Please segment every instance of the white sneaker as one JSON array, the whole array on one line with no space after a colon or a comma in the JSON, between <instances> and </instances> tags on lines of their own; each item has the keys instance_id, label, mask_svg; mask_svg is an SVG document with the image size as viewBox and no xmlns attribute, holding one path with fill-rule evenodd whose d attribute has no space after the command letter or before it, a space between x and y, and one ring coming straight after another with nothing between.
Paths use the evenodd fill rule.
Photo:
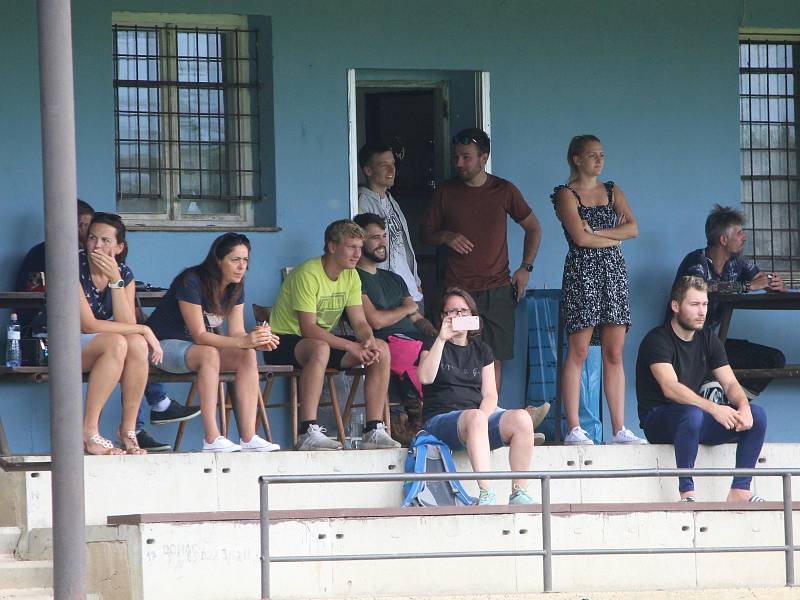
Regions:
<instances>
[{"instance_id":1,"label":"white sneaker","mask_svg":"<svg viewBox=\"0 0 800 600\"><path fill-rule=\"evenodd\" d=\"M587 432L578 426L574 428L564 437L564 445L594 445L594 442L588 437Z\"/></svg>"},{"instance_id":2,"label":"white sneaker","mask_svg":"<svg viewBox=\"0 0 800 600\"><path fill-rule=\"evenodd\" d=\"M211 443L207 443L204 439L203 448L203 452L237 452L242 450L241 446L232 442L223 436L219 436Z\"/></svg>"},{"instance_id":3,"label":"white sneaker","mask_svg":"<svg viewBox=\"0 0 800 600\"><path fill-rule=\"evenodd\" d=\"M362 449L376 449L397 448L401 447L401 444L395 440L386 432L385 425L382 423L378 423L375 429L365 432L362 437Z\"/></svg>"},{"instance_id":4,"label":"white sneaker","mask_svg":"<svg viewBox=\"0 0 800 600\"><path fill-rule=\"evenodd\" d=\"M295 449L300 451L317 450L342 450L342 445L337 440L332 439L325 435L326 429L315 424L309 426L306 433L299 436Z\"/></svg>"},{"instance_id":5,"label":"white sneaker","mask_svg":"<svg viewBox=\"0 0 800 600\"><path fill-rule=\"evenodd\" d=\"M617 444L627 444L631 445L642 444L647 444L646 440L637 436L631 431L624 427L612 438L612 443Z\"/></svg>"},{"instance_id":6,"label":"white sneaker","mask_svg":"<svg viewBox=\"0 0 800 600\"><path fill-rule=\"evenodd\" d=\"M265 440L258 435L254 435L248 443L240 439L240 444L242 451L270 452L280 450L280 445Z\"/></svg>"}]
</instances>

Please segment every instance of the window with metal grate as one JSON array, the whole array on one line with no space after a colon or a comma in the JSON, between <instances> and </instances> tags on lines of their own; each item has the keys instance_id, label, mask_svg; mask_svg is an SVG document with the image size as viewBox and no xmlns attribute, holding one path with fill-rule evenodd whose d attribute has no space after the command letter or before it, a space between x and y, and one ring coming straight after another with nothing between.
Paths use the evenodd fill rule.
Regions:
<instances>
[{"instance_id":1,"label":"window with metal grate","mask_svg":"<svg viewBox=\"0 0 800 600\"><path fill-rule=\"evenodd\" d=\"M116 176L117 211L131 224L180 226L217 225L229 227L253 225L253 203L260 199L258 64L257 32L243 27L214 27L151 23L151 17L143 23L115 22L113 26Z\"/></svg>"},{"instance_id":2,"label":"window with metal grate","mask_svg":"<svg viewBox=\"0 0 800 600\"><path fill-rule=\"evenodd\" d=\"M741 196L746 230L752 240L747 249L762 270L779 272L791 288L800 286L800 154L798 146L798 127L797 102L800 97L800 37L757 35L743 35L740 41L740 106Z\"/></svg>"}]
</instances>

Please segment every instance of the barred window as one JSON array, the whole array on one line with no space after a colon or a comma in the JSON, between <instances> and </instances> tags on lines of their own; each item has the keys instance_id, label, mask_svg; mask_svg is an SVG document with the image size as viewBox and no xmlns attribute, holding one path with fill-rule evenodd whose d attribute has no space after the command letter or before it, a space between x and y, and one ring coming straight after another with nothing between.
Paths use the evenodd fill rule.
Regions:
<instances>
[{"instance_id":1,"label":"barred window","mask_svg":"<svg viewBox=\"0 0 800 600\"><path fill-rule=\"evenodd\" d=\"M800 39L770 39L763 36L747 36L740 41L740 124L742 208L751 242L748 249L762 270L775 271L781 274L789 287L800 286L800 193L797 102L800 97Z\"/></svg>"},{"instance_id":2,"label":"barred window","mask_svg":"<svg viewBox=\"0 0 800 600\"><path fill-rule=\"evenodd\" d=\"M153 23L115 22L113 27L116 175L117 209L129 224L185 226L201 225L244 226L253 224L253 202L260 198L257 32L243 26L227 28L167 23Z\"/></svg>"}]
</instances>

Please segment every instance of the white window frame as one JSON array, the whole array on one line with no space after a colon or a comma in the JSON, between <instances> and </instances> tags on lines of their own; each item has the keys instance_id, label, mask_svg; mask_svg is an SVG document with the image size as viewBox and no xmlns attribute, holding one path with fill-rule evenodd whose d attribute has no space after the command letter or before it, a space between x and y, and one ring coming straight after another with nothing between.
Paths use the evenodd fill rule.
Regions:
<instances>
[{"instance_id":1,"label":"white window frame","mask_svg":"<svg viewBox=\"0 0 800 600\"><path fill-rule=\"evenodd\" d=\"M120 214L128 226L158 229L178 229L204 227L216 227L227 229L234 227L254 227L254 207L252 201L240 201L238 214L196 215L182 214L181 209L179 170L169 168L178 161L177 144L173 142L162 148L162 156L166 163L160 166L162 192L167 205L167 213L141 213L125 212ZM112 24L121 27L159 27L240 29L249 30L247 17L243 15L209 15L174 13L145 13L114 11L112 15ZM171 104L168 113L163 119L162 126L166 129L177 125L178 99L176 94L164 94ZM242 64L249 65L249 45L242 39L239 49L239 56L243 58L235 68L242 69ZM175 56L175 38L166 35L158 42L167 48L166 56ZM161 61L166 70L165 80L176 81L177 77L172 61ZM253 161L259 161L261 156L255 156Z\"/></svg>"}]
</instances>

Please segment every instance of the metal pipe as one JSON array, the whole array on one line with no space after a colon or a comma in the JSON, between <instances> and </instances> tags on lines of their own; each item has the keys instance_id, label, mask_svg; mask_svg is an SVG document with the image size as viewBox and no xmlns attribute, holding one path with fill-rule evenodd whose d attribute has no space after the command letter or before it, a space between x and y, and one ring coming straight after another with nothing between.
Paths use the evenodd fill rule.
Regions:
<instances>
[{"instance_id":1,"label":"metal pipe","mask_svg":"<svg viewBox=\"0 0 800 600\"><path fill-rule=\"evenodd\" d=\"M261 553L260 557L261 565L261 600L269 600L270 596L270 568L269 535L270 522L269 513L268 490L268 482L261 478L259 479L260 495L260 535Z\"/></svg>"},{"instance_id":2,"label":"metal pipe","mask_svg":"<svg viewBox=\"0 0 800 600\"><path fill-rule=\"evenodd\" d=\"M70 0L37 0L43 186L48 295L49 358L52 465L54 596L58 600L85 599L86 553L85 538L82 389L79 338L78 280L76 202L77 197L71 17Z\"/></svg>"},{"instance_id":3,"label":"metal pipe","mask_svg":"<svg viewBox=\"0 0 800 600\"><path fill-rule=\"evenodd\" d=\"M544 556L544 550L476 550L478 551L420 552L381 554L333 555L299 555L272 557L270 562L281 563L306 562L339 562L383 560L452 558ZM751 553L760 552L783 552L785 548L781 546L752 546L708 547L697 548L693 547L620 548L596 548L565 550L553 550L553 556L635 555L687 554Z\"/></svg>"},{"instance_id":4,"label":"metal pipe","mask_svg":"<svg viewBox=\"0 0 800 600\"><path fill-rule=\"evenodd\" d=\"M671 477L692 476L782 476L786 474L793 476L800 476L800 469L782 469L778 468L756 469L732 468L728 469L712 468L671 468L667 469L658 468L652 469L577 471L517 471L512 473L508 471L440 473L384 473L330 474L288 475L270 474L261 477L270 483L283 484L306 483L353 483L411 481L479 480L538 479L547 478L552 479L589 479Z\"/></svg>"},{"instance_id":5,"label":"metal pipe","mask_svg":"<svg viewBox=\"0 0 800 600\"><path fill-rule=\"evenodd\" d=\"M268 563L318 562L444 558L543 556L543 588L545 592L552 592L552 556L631 555L690 554L772 552L785 552L787 586L794 586L793 554L797 549L793 544L791 478L800 474L800 469L707 469L644 469L636 470L521 472L441 473L395 473L303 475L263 475L258 479L262 491L261 502L262 562L262 594L267 599L269 594ZM438 481L460 479L506 480L511 479L540 479L542 494L542 550L514 550L488 551L338 555L317 555L269 556L268 541L269 520L266 490L268 483L315 483L419 481ZM705 476L751 475L783 477L785 543L781 546L764 546L653 548L626 548L552 549L551 479L593 479L680 476L684 475Z\"/></svg>"},{"instance_id":6,"label":"metal pipe","mask_svg":"<svg viewBox=\"0 0 800 600\"><path fill-rule=\"evenodd\" d=\"M792 477L786 473L782 476L783 492L783 513L785 544L785 558L786 586L795 586L794 555L793 528L792 495Z\"/></svg>"},{"instance_id":7,"label":"metal pipe","mask_svg":"<svg viewBox=\"0 0 800 600\"><path fill-rule=\"evenodd\" d=\"M552 542L551 519L551 506L550 479L544 476L541 480L542 512L542 532L543 560L543 592L552 592Z\"/></svg>"}]
</instances>

